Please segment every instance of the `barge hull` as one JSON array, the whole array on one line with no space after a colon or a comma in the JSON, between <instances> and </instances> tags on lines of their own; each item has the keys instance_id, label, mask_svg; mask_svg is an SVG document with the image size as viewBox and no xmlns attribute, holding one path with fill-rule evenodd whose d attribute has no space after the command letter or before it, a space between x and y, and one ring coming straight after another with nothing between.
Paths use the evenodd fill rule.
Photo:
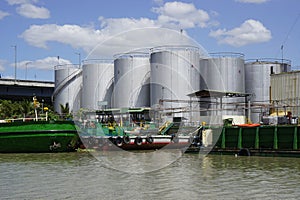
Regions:
<instances>
[{"instance_id":1,"label":"barge hull","mask_svg":"<svg viewBox=\"0 0 300 200\"><path fill-rule=\"evenodd\" d=\"M216 143L210 152L210 153L215 154L234 154L238 155L242 154L254 156L287 156L300 157L300 126L294 125L271 125L265 126L261 125L263 126L251 127L232 126L224 127L223 128L220 135L215 138Z\"/></svg>"},{"instance_id":2,"label":"barge hull","mask_svg":"<svg viewBox=\"0 0 300 200\"><path fill-rule=\"evenodd\" d=\"M22 122L18 123L12 123L0 124L0 153L34 153L57 152L64 152L75 151L78 140L78 135L74 123L70 122Z\"/></svg>"}]
</instances>

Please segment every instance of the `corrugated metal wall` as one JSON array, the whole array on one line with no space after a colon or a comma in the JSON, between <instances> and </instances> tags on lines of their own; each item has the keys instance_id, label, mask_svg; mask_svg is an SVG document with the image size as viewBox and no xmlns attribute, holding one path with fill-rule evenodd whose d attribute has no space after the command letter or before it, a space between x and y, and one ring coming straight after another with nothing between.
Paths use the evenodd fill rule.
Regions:
<instances>
[{"instance_id":1,"label":"corrugated metal wall","mask_svg":"<svg viewBox=\"0 0 300 200\"><path fill-rule=\"evenodd\" d=\"M288 112L288 111L292 112L293 117L294 116L300 116L300 106L299 108L300 100L300 71L294 71L294 72L275 74L271 76L271 101L273 102L274 106L277 106L279 111L284 111Z\"/></svg>"}]
</instances>

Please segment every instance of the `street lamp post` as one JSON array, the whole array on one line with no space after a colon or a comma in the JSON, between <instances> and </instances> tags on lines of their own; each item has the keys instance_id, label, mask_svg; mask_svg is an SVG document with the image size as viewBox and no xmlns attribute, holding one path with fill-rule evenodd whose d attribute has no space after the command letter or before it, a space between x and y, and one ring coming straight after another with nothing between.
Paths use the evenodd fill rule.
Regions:
<instances>
[{"instance_id":1,"label":"street lamp post","mask_svg":"<svg viewBox=\"0 0 300 200\"><path fill-rule=\"evenodd\" d=\"M42 99L42 114L44 114L44 99Z\"/></svg>"}]
</instances>

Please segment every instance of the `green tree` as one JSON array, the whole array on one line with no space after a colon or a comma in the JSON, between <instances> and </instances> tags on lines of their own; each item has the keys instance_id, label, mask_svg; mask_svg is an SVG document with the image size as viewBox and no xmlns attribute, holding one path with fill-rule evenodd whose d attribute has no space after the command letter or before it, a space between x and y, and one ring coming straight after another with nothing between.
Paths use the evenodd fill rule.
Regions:
<instances>
[{"instance_id":1,"label":"green tree","mask_svg":"<svg viewBox=\"0 0 300 200\"><path fill-rule=\"evenodd\" d=\"M1 100L0 105L0 115L1 119L7 119L11 117L12 115L12 102L9 100Z\"/></svg>"},{"instance_id":2,"label":"green tree","mask_svg":"<svg viewBox=\"0 0 300 200\"><path fill-rule=\"evenodd\" d=\"M11 100L0 100L0 117L1 119L16 118L28 117L29 115L33 115L34 109L32 104L33 103L27 100L19 101L12 102Z\"/></svg>"},{"instance_id":3,"label":"green tree","mask_svg":"<svg viewBox=\"0 0 300 200\"><path fill-rule=\"evenodd\" d=\"M60 105L61 113L61 117L65 119L72 118L72 116L70 112L69 103L66 103L65 106L61 104Z\"/></svg>"},{"instance_id":4,"label":"green tree","mask_svg":"<svg viewBox=\"0 0 300 200\"><path fill-rule=\"evenodd\" d=\"M32 102L27 100L22 100L24 101L19 102L21 115L24 117L26 117L33 114L34 109L33 104Z\"/></svg>"}]
</instances>

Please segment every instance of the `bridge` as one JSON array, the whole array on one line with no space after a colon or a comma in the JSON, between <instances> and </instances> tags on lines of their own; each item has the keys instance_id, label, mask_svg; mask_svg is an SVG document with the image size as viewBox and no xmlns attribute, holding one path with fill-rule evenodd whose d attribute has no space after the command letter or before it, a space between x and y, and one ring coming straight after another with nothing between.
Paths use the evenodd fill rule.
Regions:
<instances>
[{"instance_id":1,"label":"bridge","mask_svg":"<svg viewBox=\"0 0 300 200\"><path fill-rule=\"evenodd\" d=\"M38 81L28 80L24 80L6 79L0 78L0 99L12 100L15 101L24 100L28 100L32 101L33 96L37 97L38 101L43 101L48 104L52 105L52 102L51 97L54 91L54 82Z\"/></svg>"}]
</instances>

